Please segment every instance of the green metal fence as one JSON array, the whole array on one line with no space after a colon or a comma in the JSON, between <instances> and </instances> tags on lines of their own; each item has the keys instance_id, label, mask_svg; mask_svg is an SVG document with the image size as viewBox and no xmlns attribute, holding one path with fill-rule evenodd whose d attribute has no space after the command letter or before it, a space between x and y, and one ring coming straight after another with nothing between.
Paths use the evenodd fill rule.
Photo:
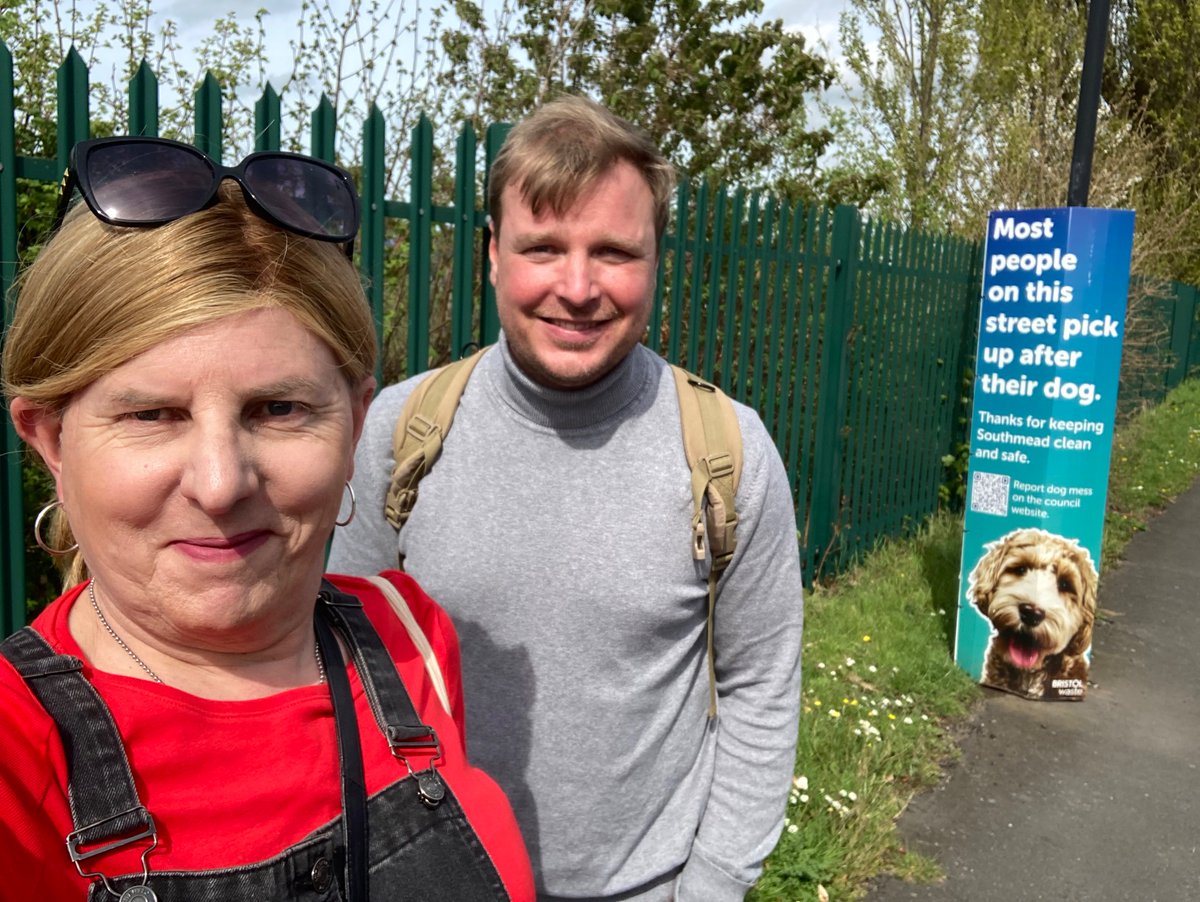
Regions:
<instances>
[{"instance_id":1,"label":"green metal fence","mask_svg":"<svg viewBox=\"0 0 1200 902\"><path fill-rule=\"evenodd\" d=\"M760 412L784 459L797 509L803 568L808 581L823 569L835 569L883 536L901 533L937 507L943 459L965 435L965 377L973 353L981 274L980 244L866 220L854 208L794 205L763 194L684 181L678 188L672 225L661 248L658 290L646 341L666 357L706 376ZM386 198L384 117L372 108L363 128L359 185L364 214L358 260L388 360L387 378L414 373L496 339L499 327L486 267L486 174L508 128L495 124L484 132L481 162L477 134L468 124L457 137L453 183L435 181L433 125L423 116L411 133L409 198ZM16 139L11 55L0 42L0 288L7 297L18 259L18 192L61 178L70 146L90 136L87 69L73 50L59 69L57 142L54 159L20 154ZM19 444L5 417L0 485L3 522L0 636L25 620L25 555L34 551L22 500ZM196 93L194 144L220 160L222 99L218 83L209 75ZM158 134L157 81L144 64L131 82L128 134ZM256 105L257 150L280 145L280 99L269 85ZM333 161L338 144L334 110L325 98L312 115L311 154ZM1200 367L1200 339L1194 327L1169 347L1173 367L1160 384Z\"/></svg>"},{"instance_id":2,"label":"green metal fence","mask_svg":"<svg viewBox=\"0 0 1200 902\"><path fill-rule=\"evenodd\" d=\"M1135 276L1131 277L1130 312L1124 342L1127 361L1122 368L1117 417L1124 418L1146 405L1158 403L1168 392L1190 376L1200 373L1200 299L1196 288L1181 282Z\"/></svg>"}]
</instances>

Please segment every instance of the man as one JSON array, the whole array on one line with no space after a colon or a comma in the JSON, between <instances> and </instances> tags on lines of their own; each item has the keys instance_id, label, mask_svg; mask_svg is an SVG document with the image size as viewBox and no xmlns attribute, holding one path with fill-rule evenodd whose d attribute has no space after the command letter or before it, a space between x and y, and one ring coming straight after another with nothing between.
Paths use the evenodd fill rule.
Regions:
<instances>
[{"instance_id":1,"label":"man","mask_svg":"<svg viewBox=\"0 0 1200 902\"><path fill-rule=\"evenodd\" d=\"M664 361L641 344L653 302L659 242L667 223L674 170L642 132L588 100L566 97L542 107L512 131L493 167L488 195L493 231L489 252L502 334L471 375L440 457L420 485L419 501L399 537L383 516L397 415L419 377L383 391L372 405L355 467L360 516L335 538L330 570L354 573L395 567L398 550L407 568L453 616L461 639L469 749L472 761L494 775L511 797L530 850L542 898L706 901L741 900L779 836L793 769L798 712L802 595L793 506L784 467L757 414L737 404L744 451L736 553L720 581L714 628L719 717L707 718L706 566L690 559L692 497L674 381Z\"/></svg>"}]
</instances>

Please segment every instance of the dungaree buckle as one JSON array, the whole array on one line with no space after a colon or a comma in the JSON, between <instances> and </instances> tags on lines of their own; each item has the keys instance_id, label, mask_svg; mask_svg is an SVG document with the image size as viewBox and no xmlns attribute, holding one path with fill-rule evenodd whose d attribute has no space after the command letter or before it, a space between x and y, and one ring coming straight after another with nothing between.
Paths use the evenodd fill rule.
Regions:
<instances>
[{"instance_id":1,"label":"dungaree buckle","mask_svg":"<svg viewBox=\"0 0 1200 902\"><path fill-rule=\"evenodd\" d=\"M416 726L398 726L388 725L387 735L392 754L404 764L410 775L416 779L417 795L425 806L431 809L436 808L445 797L446 787L436 770L436 764L442 757L440 743L433 729L424 725ZM415 749L432 749L434 753L427 769L418 772L414 771L405 753Z\"/></svg>"},{"instance_id":2,"label":"dungaree buckle","mask_svg":"<svg viewBox=\"0 0 1200 902\"><path fill-rule=\"evenodd\" d=\"M151 902L157 898L147 885L149 873L148 856L157 847L157 833L153 819L145 807L140 805L125 811L97 821L67 835L66 842L68 853L78 872L85 879L99 877L109 892L123 900L143 900ZM141 857L143 873L143 884L119 894L112 887L107 876L100 872L86 872L80 863L147 838L151 839L150 844ZM110 831L131 815L135 816L128 829L137 831L86 849L82 848L88 834L111 835Z\"/></svg>"}]
</instances>

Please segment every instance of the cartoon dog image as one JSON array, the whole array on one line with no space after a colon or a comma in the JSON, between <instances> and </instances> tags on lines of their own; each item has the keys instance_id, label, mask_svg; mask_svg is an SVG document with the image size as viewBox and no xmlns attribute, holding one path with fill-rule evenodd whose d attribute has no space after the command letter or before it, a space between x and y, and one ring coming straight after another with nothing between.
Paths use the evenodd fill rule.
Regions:
<instances>
[{"instance_id":1,"label":"cartoon dog image","mask_svg":"<svg viewBox=\"0 0 1200 902\"><path fill-rule=\"evenodd\" d=\"M1089 664L1085 653L1090 649L1095 612L1098 576L1088 551L1075 541L1034 527L1012 532L985 546L987 550L968 577L968 598L992 626L981 683L1031 698L1081 700L1085 694Z\"/></svg>"}]
</instances>

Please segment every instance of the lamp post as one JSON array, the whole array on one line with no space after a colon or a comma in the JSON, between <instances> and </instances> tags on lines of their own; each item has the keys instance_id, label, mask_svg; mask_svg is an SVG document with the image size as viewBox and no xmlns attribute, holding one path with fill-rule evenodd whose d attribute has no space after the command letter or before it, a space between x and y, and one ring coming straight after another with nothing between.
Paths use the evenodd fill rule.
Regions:
<instances>
[{"instance_id":1,"label":"lamp post","mask_svg":"<svg viewBox=\"0 0 1200 902\"><path fill-rule=\"evenodd\" d=\"M1104 57L1106 50L1110 8L1110 0L1090 0L1089 9L1074 146L1066 202L1066 206L1087 206L1095 141L1095 135Z\"/></svg>"}]
</instances>

